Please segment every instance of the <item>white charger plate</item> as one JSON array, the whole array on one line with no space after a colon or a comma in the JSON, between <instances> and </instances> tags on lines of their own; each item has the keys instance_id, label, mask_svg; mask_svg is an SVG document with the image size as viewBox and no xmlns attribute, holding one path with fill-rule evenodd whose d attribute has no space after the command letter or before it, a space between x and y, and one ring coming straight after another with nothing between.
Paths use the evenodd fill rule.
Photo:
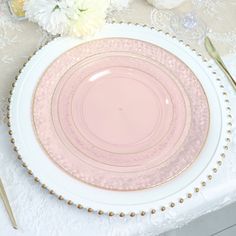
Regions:
<instances>
[{"instance_id":1,"label":"white charger plate","mask_svg":"<svg viewBox=\"0 0 236 236\"><path fill-rule=\"evenodd\" d=\"M10 109L10 121L11 131L14 141L16 147L23 160L36 177L51 190L71 203L98 211L129 214L132 212L136 213L158 209L164 210L171 203L175 203L182 199L187 198L187 194L197 192L202 181L206 181L207 177L212 174L217 163L223 155L228 143L226 141L229 135L228 120L230 116L230 109L226 102L227 94L220 86L220 82L208 67L201 57L194 52L187 46L166 34L147 27L127 24L107 24L102 31L92 38L83 40L74 38L59 37L48 44L36 53L26 65L21 72L16 83L11 100ZM169 51L180 58L187 65L188 65L198 78L206 93L208 100L210 111L210 126L207 140L198 158L193 165L181 174L172 180L162 185L144 190L126 192L118 191L111 191L94 187L79 181L68 175L50 160L42 149L35 135L34 128L32 124L32 100L34 92L40 78L49 65L60 55L77 45L93 39L108 38L113 37L122 37L142 40L159 46Z\"/></svg>"}]
</instances>

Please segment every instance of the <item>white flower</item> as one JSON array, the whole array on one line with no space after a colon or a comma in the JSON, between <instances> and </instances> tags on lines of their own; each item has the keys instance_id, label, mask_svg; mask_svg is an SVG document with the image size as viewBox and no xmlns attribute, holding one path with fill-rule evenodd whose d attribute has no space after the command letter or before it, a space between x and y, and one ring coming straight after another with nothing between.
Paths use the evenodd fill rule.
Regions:
<instances>
[{"instance_id":1,"label":"white flower","mask_svg":"<svg viewBox=\"0 0 236 236\"><path fill-rule=\"evenodd\" d=\"M69 2L73 2L70 0L66 1L50 0L26 0L24 5L25 13L26 17L30 20L39 24L41 27L49 32L54 35L59 34L66 34L68 31L69 20L67 16L69 8L67 5L67 3L69 7Z\"/></svg>"},{"instance_id":2,"label":"white flower","mask_svg":"<svg viewBox=\"0 0 236 236\"><path fill-rule=\"evenodd\" d=\"M78 36L82 36L92 34L97 30L105 23L106 11L108 7L108 0L26 0L24 6L26 17L30 20L37 23L44 29L54 35L58 34L65 35L70 34Z\"/></svg>"},{"instance_id":3,"label":"white flower","mask_svg":"<svg viewBox=\"0 0 236 236\"><path fill-rule=\"evenodd\" d=\"M105 24L106 12L109 5L108 4L108 0L78 0L80 1L76 1L76 11L77 11L74 17L75 20L73 22L70 29L71 29L71 34L74 35L80 36L89 35L93 34Z\"/></svg>"}]
</instances>

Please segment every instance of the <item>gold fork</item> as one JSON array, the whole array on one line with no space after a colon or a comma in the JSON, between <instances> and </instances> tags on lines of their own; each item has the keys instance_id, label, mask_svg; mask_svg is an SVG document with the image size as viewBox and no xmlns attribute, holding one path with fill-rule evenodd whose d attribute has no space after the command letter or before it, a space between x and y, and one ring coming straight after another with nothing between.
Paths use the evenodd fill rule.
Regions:
<instances>
[{"instance_id":1,"label":"gold fork","mask_svg":"<svg viewBox=\"0 0 236 236\"><path fill-rule=\"evenodd\" d=\"M8 214L12 224L13 228L17 229L17 226L16 221L11 208L8 198L3 185L1 178L0 179L0 198L2 198L3 202Z\"/></svg>"}]
</instances>

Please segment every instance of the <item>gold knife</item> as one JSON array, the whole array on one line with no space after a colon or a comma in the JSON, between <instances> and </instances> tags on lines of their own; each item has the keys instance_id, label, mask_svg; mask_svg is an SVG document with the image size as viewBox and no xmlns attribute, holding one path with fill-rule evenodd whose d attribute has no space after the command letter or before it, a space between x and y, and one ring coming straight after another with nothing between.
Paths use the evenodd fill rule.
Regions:
<instances>
[{"instance_id":1,"label":"gold knife","mask_svg":"<svg viewBox=\"0 0 236 236\"><path fill-rule=\"evenodd\" d=\"M225 74L235 90L236 92L236 82L226 67L222 59L208 36L207 38L206 36L205 41L205 47L210 56L211 56L220 68Z\"/></svg>"},{"instance_id":2,"label":"gold knife","mask_svg":"<svg viewBox=\"0 0 236 236\"><path fill-rule=\"evenodd\" d=\"M4 188L3 184L1 180L1 177L0 179L0 197L2 198L3 202L8 214L12 224L13 228L17 229L17 226L16 221L11 208L9 201L7 197L7 195Z\"/></svg>"}]
</instances>

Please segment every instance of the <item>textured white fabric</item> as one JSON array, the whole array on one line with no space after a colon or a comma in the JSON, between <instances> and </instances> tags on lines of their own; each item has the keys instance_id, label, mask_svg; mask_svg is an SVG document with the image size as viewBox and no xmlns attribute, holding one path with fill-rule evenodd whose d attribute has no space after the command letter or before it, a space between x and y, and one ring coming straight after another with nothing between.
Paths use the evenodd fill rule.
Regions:
<instances>
[{"instance_id":1,"label":"textured white fabric","mask_svg":"<svg viewBox=\"0 0 236 236\"><path fill-rule=\"evenodd\" d=\"M42 31L35 25L25 22L16 22L10 17L4 0L0 0L0 107L0 175L3 181L15 214L19 227L17 231L12 228L8 217L1 201L0 202L0 236L49 236L107 236L156 236L160 233L181 226L198 217L208 212L211 212L235 201L236 201L236 124L235 117L233 124L234 134L234 142L230 150L230 153L213 180L198 194L193 196L193 198L182 205L167 211L153 216L147 215L143 217L126 218L99 216L85 212L74 207L70 206L50 195L37 184L33 180L17 160L9 140L8 129L6 125L6 113L7 99L9 92L10 86L19 69L33 51L45 42L50 39L49 35ZM226 63L236 78L236 54L225 57ZM225 78L225 87L227 87L231 96L232 104L236 104L236 95ZM228 35L227 42L233 42L235 35ZM236 117L236 110L233 111Z\"/></svg>"}]
</instances>

